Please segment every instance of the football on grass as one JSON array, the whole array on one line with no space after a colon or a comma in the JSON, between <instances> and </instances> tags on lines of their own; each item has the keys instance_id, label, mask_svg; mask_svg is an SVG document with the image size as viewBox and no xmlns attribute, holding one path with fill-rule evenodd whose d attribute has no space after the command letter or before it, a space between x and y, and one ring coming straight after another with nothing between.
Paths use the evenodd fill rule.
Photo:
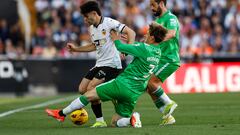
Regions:
<instances>
[{"instance_id":1,"label":"football on grass","mask_svg":"<svg viewBox=\"0 0 240 135\"><path fill-rule=\"evenodd\" d=\"M77 125L81 125L85 124L88 120L88 114L86 110L82 108L83 109L76 110L70 114L70 118L73 123Z\"/></svg>"}]
</instances>

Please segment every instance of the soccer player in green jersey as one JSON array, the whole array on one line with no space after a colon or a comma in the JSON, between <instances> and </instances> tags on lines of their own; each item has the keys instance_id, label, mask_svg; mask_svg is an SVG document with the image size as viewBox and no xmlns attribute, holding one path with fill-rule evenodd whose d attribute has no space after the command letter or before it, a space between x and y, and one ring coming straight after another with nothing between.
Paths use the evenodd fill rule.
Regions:
<instances>
[{"instance_id":1,"label":"soccer player in green jersey","mask_svg":"<svg viewBox=\"0 0 240 135\"><path fill-rule=\"evenodd\" d=\"M148 92L151 96L155 104L163 114L161 125L171 124L175 123L175 118L171 115L176 107L177 107L177 104L168 97L161 86L164 81L173 73L180 67L179 46L179 23L177 17L173 14L167 9L166 4L167 0L150 0L150 6L153 13L156 18L155 22L165 27L168 31L164 40L164 42L161 42L158 46L162 51L160 62L156 69L154 70L154 74L152 75L150 80L148 84Z\"/></svg>"},{"instance_id":2,"label":"soccer player in green jersey","mask_svg":"<svg viewBox=\"0 0 240 135\"><path fill-rule=\"evenodd\" d=\"M46 109L47 114L59 121L64 121L66 115L76 110L84 107L90 102L98 100L105 101L112 101L114 102L116 114L112 117L112 126L123 127L130 125L130 124L134 127L141 127L140 115L137 112L133 113L133 110L138 99L140 95L146 91L147 85L151 75L156 66L159 65L159 60L161 56L161 49L158 47L156 47L164 38L167 32L167 30L160 25L154 22L150 26L148 33L146 35L145 43L140 42L136 42L133 44L123 44L119 39L116 33L112 31L111 34L112 39L114 42L117 49L121 52L134 56L134 59L127 67L117 78L105 83L99 85L95 88L88 91L78 98L71 102L72 103L62 110L56 110Z\"/></svg>"},{"instance_id":3,"label":"soccer player in green jersey","mask_svg":"<svg viewBox=\"0 0 240 135\"><path fill-rule=\"evenodd\" d=\"M91 38L91 43L83 46L79 46L72 43L67 43L67 49L71 52L80 52L80 53L96 51L96 63L94 67L90 69L82 80L79 85L79 89L80 95L91 89L104 82L110 81L118 76L122 70L122 66L120 56L110 36L110 30L114 29L119 32L127 35L127 43L133 43L135 39L135 32L130 28L124 24L123 24L118 21L108 17L104 17L101 12L100 7L97 1L91 1L87 1L80 6L81 12L83 16L85 23L89 25L89 34ZM91 107L96 117L96 122L90 127L106 127L107 125L102 114L101 103L100 101L96 101L91 103Z\"/></svg>"}]
</instances>

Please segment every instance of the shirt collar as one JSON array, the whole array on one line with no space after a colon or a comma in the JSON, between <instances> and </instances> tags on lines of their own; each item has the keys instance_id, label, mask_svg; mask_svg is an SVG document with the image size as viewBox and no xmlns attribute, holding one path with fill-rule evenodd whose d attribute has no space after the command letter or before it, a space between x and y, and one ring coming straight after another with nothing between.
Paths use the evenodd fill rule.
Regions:
<instances>
[{"instance_id":1,"label":"shirt collar","mask_svg":"<svg viewBox=\"0 0 240 135\"><path fill-rule=\"evenodd\" d=\"M162 16L159 17L162 17L166 15L171 11L167 10Z\"/></svg>"},{"instance_id":2,"label":"shirt collar","mask_svg":"<svg viewBox=\"0 0 240 135\"><path fill-rule=\"evenodd\" d=\"M101 18L99 24L93 26L97 28L99 25L103 23L104 17L101 16Z\"/></svg>"}]
</instances>

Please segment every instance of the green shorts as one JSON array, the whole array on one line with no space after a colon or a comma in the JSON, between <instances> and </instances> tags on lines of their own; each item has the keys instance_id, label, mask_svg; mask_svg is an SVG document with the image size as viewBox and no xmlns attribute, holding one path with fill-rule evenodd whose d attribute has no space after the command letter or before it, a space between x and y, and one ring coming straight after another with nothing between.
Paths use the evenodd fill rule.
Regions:
<instances>
[{"instance_id":1,"label":"green shorts","mask_svg":"<svg viewBox=\"0 0 240 135\"><path fill-rule=\"evenodd\" d=\"M115 108L116 113L122 117L131 117L132 113L138 98L140 95L133 92L129 89L123 86L118 84L115 79L111 80L111 81L98 85L96 88L97 93L101 101L113 101Z\"/></svg>"},{"instance_id":2,"label":"green shorts","mask_svg":"<svg viewBox=\"0 0 240 135\"><path fill-rule=\"evenodd\" d=\"M178 63L169 63L164 61L160 61L160 63L154 71L154 75L156 76L163 82L173 73L180 67Z\"/></svg>"}]
</instances>

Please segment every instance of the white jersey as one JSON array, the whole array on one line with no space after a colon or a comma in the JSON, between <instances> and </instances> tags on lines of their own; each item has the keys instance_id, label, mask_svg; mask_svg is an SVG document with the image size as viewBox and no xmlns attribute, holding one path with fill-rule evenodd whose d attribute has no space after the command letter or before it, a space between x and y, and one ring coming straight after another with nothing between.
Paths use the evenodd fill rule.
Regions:
<instances>
[{"instance_id":1,"label":"white jersey","mask_svg":"<svg viewBox=\"0 0 240 135\"><path fill-rule=\"evenodd\" d=\"M113 19L106 17L102 17L100 23L96 26L92 25L89 27L89 31L91 36L92 43L95 44L96 48L96 67L106 66L114 68L120 69L122 68L121 61L119 53L114 44L110 36L110 31L113 29L121 33L125 26L125 25Z\"/></svg>"}]
</instances>

